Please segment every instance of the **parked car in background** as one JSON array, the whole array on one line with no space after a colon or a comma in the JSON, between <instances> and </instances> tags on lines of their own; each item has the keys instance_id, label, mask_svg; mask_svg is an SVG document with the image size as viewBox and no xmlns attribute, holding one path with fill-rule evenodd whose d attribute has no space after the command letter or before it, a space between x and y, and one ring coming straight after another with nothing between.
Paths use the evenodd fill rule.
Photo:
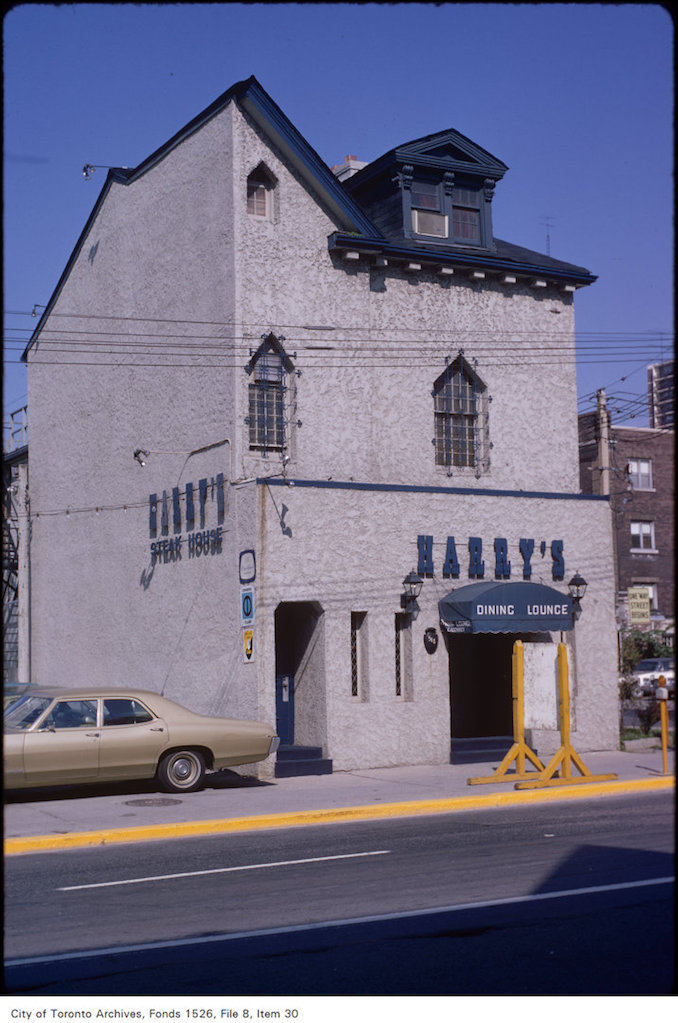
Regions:
<instances>
[{"instance_id":1,"label":"parked car in background","mask_svg":"<svg viewBox=\"0 0 678 1023\"><path fill-rule=\"evenodd\" d=\"M206 771L261 761L276 751L280 742L273 728L260 722L199 715L156 693L139 690L80 688L42 688L34 686L4 710L4 784L7 789L95 782L156 778L163 789L174 792L191 792L203 786Z\"/></svg>"},{"instance_id":2,"label":"parked car in background","mask_svg":"<svg viewBox=\"0 0 678 1023\"><path fill-rule=\"evenodd\" d=\"M650 696L657 687L659 676L663 675L666 681L666 685L670 696L675 695L675 667L673 658L647 658L640 661L633 670L632 675L635 682L634 696Z\"/></svg>"}]
</instances>

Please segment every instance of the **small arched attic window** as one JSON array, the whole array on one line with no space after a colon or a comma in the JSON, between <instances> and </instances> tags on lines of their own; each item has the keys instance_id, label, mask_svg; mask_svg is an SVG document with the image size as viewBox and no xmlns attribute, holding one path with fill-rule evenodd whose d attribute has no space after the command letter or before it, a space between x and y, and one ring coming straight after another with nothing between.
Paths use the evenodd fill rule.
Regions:
<instances>
[{"instance_id":1,"label":"small arched attic window","mask_svg":"<svg viewBox=\"0 0 678 1023\"><path fill-rule=\"evenodd\" d=\"M273 193L277 182L275 177L262 161L249 175L247 179L247 211L250 215L267 219L272 219Z\"/></svg>"}]
</instances>

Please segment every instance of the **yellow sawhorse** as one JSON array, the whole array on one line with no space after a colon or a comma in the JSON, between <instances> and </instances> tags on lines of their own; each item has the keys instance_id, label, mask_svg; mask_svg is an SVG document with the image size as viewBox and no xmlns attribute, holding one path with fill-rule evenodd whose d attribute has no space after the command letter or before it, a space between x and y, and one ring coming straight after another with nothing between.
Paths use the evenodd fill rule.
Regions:
<instances>
[{"instance_id":1,"label":"yellow sawhorse","mask_svg":"<svg viewBox=\"0 0 678 1023\"><path fill-rule=\"evenodd\" d=\"M565 643L559 643L558 648L558 679L561 746L546 767L536 779L517 781L515 789L537 788L612 780L618 777L616 773L594 775L590 772L572 746L570 740L569 677L568 673L567 650ZM573 766L581 773L577 776L573 776L572 771Z\"/></svg>"},{"instance_id":2,"label":"yellow sawhorse","mask_svg":"<svg viewBox=\"0 0 678 1023\"><path fill-rule=\"evenodd\" d=\"M530 761L539 772L546 770L538 756L526 743L524 737L524 678L523 645L522 640L515 640L512 659L513 736L514 743L493 775L466 779L468 785L512 781L534 777L535 772L527 769L526 760ZM515 762L516 766L515 770L508 774L509 767Z\"/></svg>"}]
</instances>

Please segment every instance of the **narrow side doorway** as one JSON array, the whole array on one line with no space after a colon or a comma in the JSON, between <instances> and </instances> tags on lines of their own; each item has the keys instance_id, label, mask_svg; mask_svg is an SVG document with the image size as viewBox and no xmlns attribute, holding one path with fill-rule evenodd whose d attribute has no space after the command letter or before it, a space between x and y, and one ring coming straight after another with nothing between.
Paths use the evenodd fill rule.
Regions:
<instances>
[{"instance_id":1,"label":"narrow side doorway","mask_svg":"<svg viewBox=\"0 0 678 1023\"><path fill-rule=\"evenodd\" d=\"M281 740L276 766L276 776L331 773L333 763L327 757L326 685L324 639L324 616L322 607L315 601L285 602L278 605L275 615L276 683L276 724Z\"/></svg>"}]
</instances>

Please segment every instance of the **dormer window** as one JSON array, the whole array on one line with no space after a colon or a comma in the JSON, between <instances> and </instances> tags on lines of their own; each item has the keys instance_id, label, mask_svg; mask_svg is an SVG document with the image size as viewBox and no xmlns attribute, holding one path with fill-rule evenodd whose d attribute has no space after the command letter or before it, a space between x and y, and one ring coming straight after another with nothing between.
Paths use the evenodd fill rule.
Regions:
<instances>
[{"instance_id":1,"label":"dormer window","mask_svg":"<svg viewBox=\"0 0 678 1023\"><path fill-rule=\"evenodd\" d=\"M492 225L492 199L496 184L503 178L507 165L452 128L398 146L342 181L343 188L364 210L379 235L395 244L412 241L418 249L465 248L497 252Z\"/></svg>"},{"instance_id":2,"label":"dormer window","mask_svg":"<svg viewBox=\"0 0 678 1023\"><path fill-rule=\"evenodd\" d=\"M418 176L414 168L404 168L401 178L403 186L402 191L405 236L428 241L438 241L450 244L473 246L490 246L492 242L491 220L489 207L493 183L474 181L470 178L458 180L458 176L451 172L444 173L436 180L432 177Z\"/></svg>"}]
</instances>

